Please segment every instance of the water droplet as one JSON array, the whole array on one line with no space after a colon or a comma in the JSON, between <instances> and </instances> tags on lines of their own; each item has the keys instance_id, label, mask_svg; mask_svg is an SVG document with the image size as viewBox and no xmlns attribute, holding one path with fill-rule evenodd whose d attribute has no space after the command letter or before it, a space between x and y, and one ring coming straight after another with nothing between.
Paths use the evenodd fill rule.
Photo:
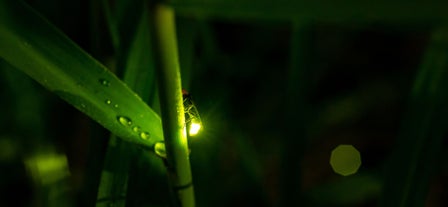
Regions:
<instances>
[{"instance_id":1,"label":"water droplet","mask_svg":"<svg viewBox=\"0 0 448 207\"><path fill-rule=\"evenodd\" d=\"M104 79L99 79L99 81L101 84L102 85L107 87L110 86L110 82L108 80Z\"/></svg>"},{"instance_id":2,"label":"water droplet","mask_svg":"<svg viewBox=\"0 0 448 207\"><path fill-rule=\"evenodd\" d=\"M145 140L148 140L150 138L150 134L147 132L141 132L140 135L141 138Z\"/></svg>"},{"instance_id":3,"label":"water droplet","mask_svg":"<svg viewBox=\"0 0 448 207\"><path fill-rule=\"evenodd\" d=\"M140 133L141 128L138 126L134 126L132 129L133 131L138 133L139 131Z\"/></svg>"},{"instance_id":4,"label":"water droplet","mask_svg":"<svg viewBox=\"0 0 448 207\"><path fill-rule=\"evenodd\" d=\"M108 99L104 102L106 102L106 104L110 105L111 104L111 100Z\"/></svg>"},{"instance_id":5,"label":"water droplet","mask_svg":"<svg viewBox=\"0 0 448 207\"><path fill-rule=\"evenodd\" d=\"M118 104L115 104L114 107L117 108L118 108Z\"/></svg>"},{"instance_id":6,"label":"water droplet","mask_svg":"<svg viewBox=\"0 0 448 207\"><path fill-rule=\"evenodd\" d=\"M154 146L154 151L159 157L166 158L166 153L165 144L162 142L157 142Z\"/></svg>"},{"instance_id":7,"label":"water droplet","mask_svg":"<svg viewBox=\"0 0 448 207\"><path fill-rule=\"evenodd\" d=\"M130 118L123 116L117 116L117 120L123 125L125 126L129 126L132 125L132 122Z\"/></svg>"}]
</instances>

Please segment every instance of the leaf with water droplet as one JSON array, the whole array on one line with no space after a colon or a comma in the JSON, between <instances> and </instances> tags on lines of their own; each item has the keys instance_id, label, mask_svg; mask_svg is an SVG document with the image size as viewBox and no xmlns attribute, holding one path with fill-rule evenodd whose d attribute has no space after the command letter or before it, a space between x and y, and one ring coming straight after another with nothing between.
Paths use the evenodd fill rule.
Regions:
<instances>
[{"instance_id":1,"label":"leaf with water droplet","mask_svg":"<svg viewBox=\"0 0 448 207\"><path fill-rule=\"evenodd\" d=\"M74 94L63 91L62 91L56 90L58 91L54 91L54 93L69 102L78 109L86 113L90 113L92 110L96 110L95 107L87 103L89 103L89 102L81 97L77 96Z\"/></svg>"},{"instance_id":2,"label":"leaf with water droplet","mask_svg":"<svg viewBox=\"0 0 448 207\"><path fill-rule=\"evenodd\" d=\"M107 87L110 86L110 82L108 80L104 79L99 79L100 84Z\"/></svg>"},{"instance_id":3,"label":"leaf with water droplet","mask_svg":"<svg viewBox=\"0 0 448 207\"><path fill-rule=\"evenodd\" d=\"M133 131L138 133L139 131L140 133L141 128L138 126L134 126L132 129Z\"/></svg>"},{"instance_id":4,"label":"leaf with water droplet","mask_svg":"<svg viewBox=\"0 0 448 207\"><path fill-rule=\"evenodd\" d=\"M20 70L51 91L55 92L63 99L84 113L122 139L141 145L152 147L158 141L163 141L162 127L160 118L148 105L138 98L132 90L99 62L64 35L29 7L24 5L22 1L0 1L0 58L11 65L16 69ZM133 125L142 127L141 131L151 132L151 139L145 140L140 137L140 133L136 133L132 129ZM132 120L131 125L127 122L127 127L117 120L117 115L124 115ZM114 107L105 107L105 100L114 100L109 104ZM30 45L26 47L23 42Z\"/></svg>"},{"instance_id":5,"label":"leaf with water droplet","mask_svg":"<svg viewBox=\"0 0 448 207\"><path fill-rule=\"evenodd\" d=\"M154 146L154 151L159 157L166 158L166 151L164 142L157 142Z\"/></svg>"},{"instance_id":6,"label":"leaf with water droplet","mask_svg":"<svg viewBox=\"0 0 448 207\"><path fill-rule=\"evenodd\" d=\"M141 138L145 140L148 140L150 138L150 134L147 132L141 132L140 135Z\"/></svg>"},{"instance_id":7,"label":"leaf with water droplet","mask_svg":"<svg viewBox=\"0 0 448 207\"><path fill-rule=\"evenodd\" d=\"M130 118L123 116L117 116L117 119L120 123L121 124L124 126L131 126L132 124L132 120Z\"/></svg>"}]
</instances>

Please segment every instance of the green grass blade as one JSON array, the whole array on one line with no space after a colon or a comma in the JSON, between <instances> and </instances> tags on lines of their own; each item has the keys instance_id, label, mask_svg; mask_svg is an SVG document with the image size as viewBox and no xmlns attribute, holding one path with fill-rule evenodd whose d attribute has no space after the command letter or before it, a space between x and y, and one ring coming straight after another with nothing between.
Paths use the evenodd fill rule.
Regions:
<instances>
[{"instance_id":1,"label":"green grass blade","mask_svg":"<svg viewBox=\"0 0 448 207\"><path fill-rule=\"evenodd\" d=\"M127 191L128 185L129 173L129 167L135 151L129 143L123 142L119 139L115 137L111 137L109 141L108 148L106 154L103 171L102 172L97 197L96 207L102 207L111 206L122 207L126 206Z\"/></svg>"},{"instance_id":2,"label":"green grass blade","mask_svg":"<svg viewBox=\"0 0 448 207\"><path fill-rule=\"evenodd\" d=\"M140 96L145 101L149 103L154 100L155 84L154 67L151 55L151 51L148 16L146 8L143 1L128 1L124 0L115 2L122 6L117 6L113 14L107 1L103 1L106 12L106 18L110 28L115 28L115 30L110 30L111 36L116 36L116 54L117 64L122 70L124 82ZM155 157L144 156L142 152L138 150L136 146L121 142L113 134L109 142L97 198L97 206L113 205L118 207L130 205L127 201L134 200L133 197L139 197L131 194L132 190L128 185L134 179L140 179L134 175L130 175L133 171L131 167L131 163L135 163L140 159L159 159ZM154 176L150 174L146 176Z\"/></svg>"},{"instance_id":3,"label":"green grass blade","mask_svg":"<svg viewBox=\"0 0 448 207\"><path fill-rule=\"evenodd\" d=\"M170 6L160 5L153 5L153 16L154 36L153 40L157 63L156 67L159 87L164 136L167 156L167 168L170 181L171 187L175 193L174 200L175 206L190 207L195 207L195 202L192 177L190 166L188 143L185 127L185 119L182 94L181 81L179 66L176 36L174 11Z\"/></svg>"},{"instance_id":4,"label":"green grass blade","mask_svg":"<svg viewBox=\"0 0 448 207\"><path fill-rule=\"evenodd\" d=\"M400 135L397 143L398 147L393 155L387 168L382 202L382 206L389 207L415 207L424 206L431 178L441 161L443 136L446 134L446 126L448 114L446 107L448 103L448 95L446 91L448 88L448 30L444 29L440 29L434 32L429 46L426 53L411 94L407 113L405 115Z\"/></svg>"},{"instance_id":5,"label":"green grass blade","mask_svg":"<svg viewBox=\"0 0 448 207\"><path fill-rule=\"evenodd\" d=\"M116 51L117 66L120 70L117 76L122 77L124 82L146 102L151 106L155 105L157 95L154 64L150 41L151 35L148 28L149 24L148 15L146 10L145 1L140 0L134 1L116 1L113 8L107 1L103 0L102 4L104 8L105 17L109 30L110 35Z\"/></svg>"},{"instance_id":6,"label":"green grass blade","mask_svg":"<svg viewBox=\"0 0 448 207\"><path fill-rule=\"evenodd\" d=\"M107 0L102 0L101 3L102 7L104 11L105 16L111 39L112 45L115 50L118 50L119 46L119 33L117 28L116 19L112 13L112 9L110 5Z\"/></svg>"},{"instance_id":7,"label":"green grass blade","mask_svg":"<svg viewBox=\"0 0 448 207\"><path fill-rule=\"evenodd\" d=\"M0 56L12 65L22 71L78 109L89 116L116 135L127 141L146 146L152 146L155 142L163 140L160 117L149 107L128 87L113 74L86 53L27 6L17 1L0 1ZM144 132L150 133L150 139L141 138ZM135 132L136 127L140 127L139 132Z\"/></svg>"},{"instance_id":8,"label":"green grass blade","mask_svg":"<svg viewBox=\"0 0 448 207\"><path fill-rule=\"evenodd\" d=\"M304 152L308 133L307 128L310 119L311 109L309 105L308 94L307 90L310 84L307 78L310 76L311 67L309 63L311 37L310 26L302 22L293 22L292 27L290 47L290 67L288 71L288 78L285 85L286 91L286 107L285 128L286 134L293 134L298 138L292 139L283 139L282 168L281 184L282 190L280 206L288 205L299 206L301 202L302 196L300 188L302 170L300 168L300 164L296 164L302 162ZM291 163L297 163L292 166Z\"/></svg>"},{"instance_id":9,"label":"green grass blade","mask_svg":"<svg viewBox=\"0 0 448 207\"><path fill-rule=\"evenodd\" d=\"M137 22L135 31L136 31L132 37L123 38L122 42L126 41L127 46L123 46L124 57L119 60L125 69L123 80L146 102L151 106L155 105L154 102L158 102L156 91L156 85L155 68L151 44L151 35L149 29L149 25L148 12L143 4L141 5L145 9L136 10L142 14L141 17ZM122 35L129 34L123 32Z\"/></svg>"}]
</instances>

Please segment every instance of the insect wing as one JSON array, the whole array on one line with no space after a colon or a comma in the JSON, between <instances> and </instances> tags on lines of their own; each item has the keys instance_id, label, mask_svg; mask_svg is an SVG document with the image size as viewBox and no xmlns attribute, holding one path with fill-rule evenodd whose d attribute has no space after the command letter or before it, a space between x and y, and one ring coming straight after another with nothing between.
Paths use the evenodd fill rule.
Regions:
<instances>
[{"instance_id":1,"label":"insect wing","mask_svg":"<svg viewBox=\"0 0 448 207\"><path fill-rule=\"evenodd\" d=\"M188 94L184 94L183 98L184 98L183 102L184 106L186 123L187 125L193 121L198 122L196 123L201 123L201 119L200 118L199 113L193 101L192 100L191 96L187 93Z\"/></svg>"}]
</instances>

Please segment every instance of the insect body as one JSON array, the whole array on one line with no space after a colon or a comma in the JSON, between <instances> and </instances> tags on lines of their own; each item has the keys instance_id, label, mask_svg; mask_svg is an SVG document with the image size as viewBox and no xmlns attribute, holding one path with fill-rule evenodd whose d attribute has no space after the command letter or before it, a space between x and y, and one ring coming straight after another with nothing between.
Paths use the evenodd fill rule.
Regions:
<instances>
[{"instance_id":1,"label":"insect body","mask_svg":"<svg viewBox=\"0 0 448 207\"><path fill-rule=\"evenodd\" d=\"M197 109L193 101L192 100L191 96L186 90L182 90L183 98L183 102L185 114L185 118L186 128L188 136L193 136L197 134L201 128L202 127L202 123Z\"/></svg>"},{"instance_id":2,"label":"insect body","mask_svg":"<svg viewBox=\"0 0 448 207\"><path fill-rule=\"evenodd\" d=\"M185 124L187 135L188 137L195 136L200 130L202 126L202 123L197 109L192 100L191 95L185 90L183 90L182 89L185 120ZM163 158L165 164L168 168L168 163L166 159L166 153L165 144L162 140L162 142L157 142L154 146L154 150L155 154L161 158Z\"/></svg>"}]
</instances>

